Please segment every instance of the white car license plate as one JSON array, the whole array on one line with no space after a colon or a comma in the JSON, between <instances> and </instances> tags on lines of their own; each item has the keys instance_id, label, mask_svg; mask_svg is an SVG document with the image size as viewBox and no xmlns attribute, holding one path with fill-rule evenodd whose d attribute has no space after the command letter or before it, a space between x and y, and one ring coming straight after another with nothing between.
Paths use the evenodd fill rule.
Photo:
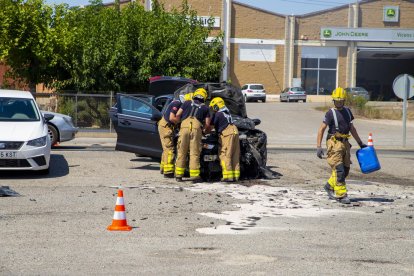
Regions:
<instances>
[{"instance_id":1,"label":"white car license plate","mask_svg":"<svg viewBox=\"0 0 414 276\"><path fill-rule=\"evenodd\" d=\"M17 158L17 152L10 152L0 151L0 158L5 159L13 159Z\"/></svg>"}]
</instances>

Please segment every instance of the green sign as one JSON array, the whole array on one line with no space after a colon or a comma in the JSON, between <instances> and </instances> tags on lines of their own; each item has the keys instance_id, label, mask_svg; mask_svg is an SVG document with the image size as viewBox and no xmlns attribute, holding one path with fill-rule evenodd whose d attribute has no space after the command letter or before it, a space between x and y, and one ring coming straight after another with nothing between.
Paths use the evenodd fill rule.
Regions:
<instances>
[{"instance_id":1,"label":"green sign","mask_svg":"<svg viewBox=\"0 0 414 276\"><path fill-rule=\"evenodd\" d=\"M325 29L323 32L323 37L326 38L331 38L332 36L332 31L329 29Z\"/></svg>"},{"instance_id":2,"label":"green sign","mask_svg":"<svg viewBox=\"0 0 414 276\"><path fill-rule=\"evenodd\" d=\"M399 22L399 6L384 6L383 9L383 21L386 22Z\"/></svg>"},{"instance_id":3,"label":"green sign","mask_svg":"<svg viewBox=\"0 0 414 276\"><path fill-rule=\"evenodd\" d=\"M395 9L387 9L386 12L387 17L394 17L396 16L396 12Z\"/></svg>"}]
</instances>

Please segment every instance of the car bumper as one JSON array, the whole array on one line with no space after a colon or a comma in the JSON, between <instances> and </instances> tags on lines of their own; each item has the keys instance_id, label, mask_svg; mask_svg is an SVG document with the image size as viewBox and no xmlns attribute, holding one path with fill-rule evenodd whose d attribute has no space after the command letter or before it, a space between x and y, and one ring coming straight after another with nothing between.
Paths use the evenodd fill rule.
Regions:
<instances>
[{"instance_id":1,"label":"car bumper","mask_svg":"<svg viewBox=\"0 0 414 276\"><path fill-rule=\"evenodd\" d=\"M12 158L4 157L0 157L0 170L43 170L49 168L50 154L50 144L45 145L47 146L37 148L33 148L24 146L22 149L15 151L10 150L10 151L0 151L4 153L5 152L15 152L16 156Z\"/></svg>"},{"instance_id":2,"label":"car bumper","mask_svg":"<svg viewBox=\"0 0 414 276\"><path fill-rule=\"evenodd\" d=\"M290 95L288 96L289 100L306 100L306 95Z\"/></svg>"},{"instance_id":3,"label":"car bumper","mask_svg":"<svg viewBox=\"0 0 414 276\"><path fill-rule=\"evenodd\" d=\"M254 100L252 99L259 100L265 100L266 98L266 94L254 93L250 94L246 94L246 98L249 100Z\"/></svg>"},{"instance_id":4,"label":"car bumper","mask_svg":"<svg viewBox=\"0 0 414 276\"><path fill-rule=\"evenodd\" d=\"M78 128L72 127L65 127L67 128L59 129L60 135L60 142L70 141L70 140L74 139L78 131Z\"/></svg>"}]
</instances>

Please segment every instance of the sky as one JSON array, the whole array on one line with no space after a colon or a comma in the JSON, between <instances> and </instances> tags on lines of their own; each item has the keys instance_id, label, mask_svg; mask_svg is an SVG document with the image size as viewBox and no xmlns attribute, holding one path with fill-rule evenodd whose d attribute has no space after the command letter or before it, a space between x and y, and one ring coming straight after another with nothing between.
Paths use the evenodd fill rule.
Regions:
<instances>
[{"instance_id":1,"label":"sky","mask_svg":"<svg viewBox=\"0 0 414 276\"><path fill-rule=\"evenodd\" d=\"M280 14L295 15L299 15L317 11L331 8L342 5L356 2L356 0L289 0L233 0L236 2L242 3ZM66 3L72 6L88 5L89 0L44 0L50 4L55 4ZM114 0L103 0L103 3L107 3L114 2Z\"/></svg>"}]
</instances>

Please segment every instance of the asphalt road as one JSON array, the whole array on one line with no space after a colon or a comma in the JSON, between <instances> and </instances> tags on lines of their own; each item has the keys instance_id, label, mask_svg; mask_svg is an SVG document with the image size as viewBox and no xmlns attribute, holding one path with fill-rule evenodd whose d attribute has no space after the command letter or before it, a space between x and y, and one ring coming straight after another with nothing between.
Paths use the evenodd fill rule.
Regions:
<instances>
[{"instance_id":1,"label":"asphalt road","mask_svg":"<svg viewBox=\"0 0 414 276\"><path fill-rule=\"evenodd\" d=\"M262 111L262 127L268 132L269 140L276 145L269 150L268 165L279 177L267 180L244 181L236 185L217 183L179 183L162 177L158 171L158 163L151 159L113 150L114 140L86 138L73 141L53 150L51 174L45 177L30 173L0 173L0 186L9 186L22 196L16 197L0 197L0 275L92 275L115 274L164 275L374 275L414 275L414 184L413 155L411 151L389 150L384 144L384 150L377 150L382 167L380 171L366 175L360 174L357 165L353 165L348 182L352 205L344 205L328 200L322 188L329 174L326 160L316 159L311 135L284 146L283 139L306 133L314 119L320 121L321 113L309 108L304 114L305 122L293 131L291 122L282 120L269 122L269 109L276 108L277 118L300 116L284 105L251 103L247 106L249 113ZM116 190L119 185L123 186L128 222L134 229L130 232L110 232L105 229L111 224L116 197ZM380 132L374 138L382 139Z\"/></svg>"}]
</instances>

